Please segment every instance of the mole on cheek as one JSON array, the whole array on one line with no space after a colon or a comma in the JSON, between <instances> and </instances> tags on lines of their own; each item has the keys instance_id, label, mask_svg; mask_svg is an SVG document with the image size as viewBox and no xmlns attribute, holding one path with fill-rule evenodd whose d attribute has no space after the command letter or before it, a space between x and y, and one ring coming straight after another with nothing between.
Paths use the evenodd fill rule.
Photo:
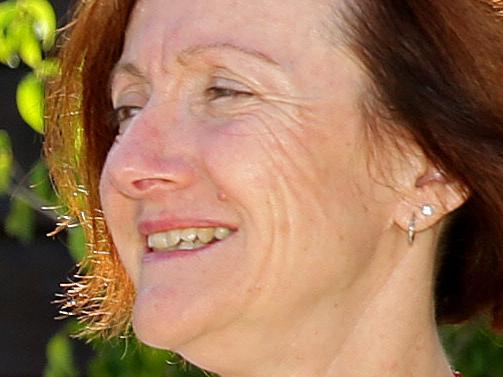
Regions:
<instances>
[{"instance_id":1,"label":"mole on cheek","mask_svg":"<svg viewBox=\"0 0 503 377\"><path fill-rule=\"evenodd\" d=\"M218 200L221 201L227 201L228 199L228 198L226 194L222 192L218 192L217 197Z\"/></svg>"}]
</instances>

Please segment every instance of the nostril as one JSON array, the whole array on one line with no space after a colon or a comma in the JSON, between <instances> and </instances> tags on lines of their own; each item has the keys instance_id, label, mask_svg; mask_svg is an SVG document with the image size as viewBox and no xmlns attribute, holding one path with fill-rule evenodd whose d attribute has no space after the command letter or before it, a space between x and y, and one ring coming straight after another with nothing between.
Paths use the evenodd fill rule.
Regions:
<instances>
[{"instance_id":1,"label":"nostril","mask_svg":"<svg viewBox=\"0 0 503 377\"><path fill-rule=\"evenodd\" d=\"M157 186L165 184L171 182L168 180L156 178L144 178L146 179L141 179L133 181L132 183L135 188L140 191L147 191Z\"/></svg>"}]
</instances>

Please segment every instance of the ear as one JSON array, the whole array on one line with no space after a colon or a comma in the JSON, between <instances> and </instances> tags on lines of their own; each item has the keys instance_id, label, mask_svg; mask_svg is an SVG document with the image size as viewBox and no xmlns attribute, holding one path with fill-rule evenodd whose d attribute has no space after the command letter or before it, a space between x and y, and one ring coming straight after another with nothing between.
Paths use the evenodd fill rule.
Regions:
<instances>
[{"instance_id":1,"label":"ear","mask_svg":"<svg viewBox=\"0 0 503 377\"><path fill-rule=\"evenodd\" d=\"M395 209L394 218L394 222L406 232L413 218L415 222L415 230L418 232L428 229L438 223L450 213L462 205L468 197L468 191L460 184L447 178L443 172L434 166L423 156L419 157L416 153L416 159L415 163L411 164L409 173L401 176L409 181L403 181L399 190L401 197Z\"/></svg>"}]
</instances>

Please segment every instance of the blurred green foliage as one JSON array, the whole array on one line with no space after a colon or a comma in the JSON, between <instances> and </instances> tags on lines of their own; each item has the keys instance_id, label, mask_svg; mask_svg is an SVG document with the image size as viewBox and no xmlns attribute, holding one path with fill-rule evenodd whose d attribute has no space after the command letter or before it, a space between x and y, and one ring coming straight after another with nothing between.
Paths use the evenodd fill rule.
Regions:
<instances>
[{"instance_id":1,"label":"blurred green foliage","mask_svg":"<svg viewBox=\"0 0 503 377\"><path fill-rule=\"evenodd\" d=\"M76 369L70 340L67 333L62 331L52 337L47 344L47 365L44 373L44 377L75 377L79 375Z\"/></svg>"},{"instance_id":2,"label":"blurred green foliage","mask_svg":"<svg viewBox=\"0 0 503 377\"><path fill-rule=\"evenodd\" d=\"M88 377L162 377L207 377L211 375L185 362L178 356L172 353L166 351L154 349L141 344L133 338L114 342L103 342L96 344L97 356L89 365L88 372Z\"/></svg>"},{"instance_id":3,"label":"blurred green foliage","mask_svg":"<svg viewBox=\"0 0 503 377\"><path fill-rule=\"evenodd\" d=\"M26 245L33 241L35 225L35 214L30 204L21 197L13 197L9 212L5 220L4 229L7 234L16 238L23 244Z\"/></svg>"},{"instance_id":4,"label":"blurred green foliage","mask_svg":"<svg viewBox=\"0 0 503 377\"><path fill-rule=\"evenodd\" d=\"M56 16L50 3L46 0L8 0L0 3L0 62L14 69L23 63L33 69L19 84L17 92L18 111L27 124L36 132L43 133L43 80L58 71L57 61L44 57L53 46L56 34ZM73 341L70 337L79 325L71 320L47 343L47 364L43 377L73 377L78 376L101 377L201 377L210 375L190 365L171 353L150 348L137 342L133 336L110 342L94 341L95 355L85 371L78 371L74 360ZM24 243L33 241L35 222L34 211L39 211L44 206L57 208L58 203L49 181L43 162L37 162L27 177L18 175L9 137L6 131L0 129L0 195L10 195L12 199L5 225L6 232ZM442 339L454 365L465 373L465 377L503 377L503 337L492 334L482 320L462 326L447 326L441 329ZM68 230L67 241L69 252L77 262L84 253L84 237L80 228Z\"/></svg>"},{"instance_id":5,"label":"blurred green foliage","mask_svg":"<svg viewBox=\"0 0 503 377\"><path fill-rule=\"evenodd\" d=\"M0 62L14 68L18 66L21 60L26 64L37 71L42 61L42 52L47 51L53 47L56 33L56 16L52 6L47 0L8 0L0 3Z\"/></svg>"},{"instance_id":6,"label":"blurred green foliage","mask_svg":"<svg viewBox=\"0 0 503 377\"><path fill-rule=\"evenodd\" d=\"M496 377L503 376L503 334L498 335L490 331L486 321L482 317L478 320L464 325L456 325L444 326L441 330L441 335L446 349L451 358L453 364L461 371L463 371L465 377Z\"/></svg>"},{"instance_id":7,"label":"blurred green foliage","mask_svg":"<svg viewBox=\"0 0 503 377\"><path fill-rule=\"evenodd\" d=\"M16 99L19 112L24 121L39 133L43 133L43 95L44 92L41 80L34 74L28 74L18 86Z\"/></svg>"},{"instance_id":8,"label":"blurred green foliage","mask_svg":"<svg viewBox=\"0 0 503 377\"><path fill-rule=\"evenodd\" d=\"M16 97L17 101L18 111L27 124L39 133L43 133L43 79L57 71L57 63L51 59L44 59L44 53L53 47L56 33L56 15L50 2L43 0L8 0L0 3L0 62L5 64L12 68L17 67L21 62L28 66L32 69L32 73L28 74L19 84Z\"/></svg>"},{"instance_id":9,"label":"blurred green foliage","mask_svg":"<svg viewBox=\"0 0 503 377\"><path fill-rule=\"evenodd\" d=\"M10 179L12 168L13 162L13 158L11 145L10 138L8 134L5 130L0 130L0 195L5 194L10 184Z\"/></svg>"}]
</instances>

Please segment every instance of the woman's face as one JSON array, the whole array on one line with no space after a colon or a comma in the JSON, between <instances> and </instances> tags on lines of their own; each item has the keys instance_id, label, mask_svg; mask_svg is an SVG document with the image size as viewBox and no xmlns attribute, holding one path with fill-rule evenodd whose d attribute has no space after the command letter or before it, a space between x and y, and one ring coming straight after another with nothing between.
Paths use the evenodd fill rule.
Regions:
<instances>
[{"instance_id":1,"label":"woman's face","mask_svg":"<svg viewBox=\"0 0 503 377\"><path fill-rule=\"evenodd\" d=\"M121 259L136 286L137 296L133 315L136 334L146 343L187 353L220 340L229 346L237 333L241 342L280 333L322 307L339 308L347 301L352 287L363 280L369 265L374 263L375 245L389 224L395 196L369 174L363 123L358 105L365 88L365 77L330 28L337 28L329 1L313 0L170 0L147 0L138 2L128 29L124 51L112 78L112 98L120 123L119 135L108 156L101 179L101 198L107 222ZM210 244L189 241L165 250L169 240L177 238L176 230L181 230L190 241L196 234L192 227L199 231L197 237Z\"/></svg>"}]
</instances>

